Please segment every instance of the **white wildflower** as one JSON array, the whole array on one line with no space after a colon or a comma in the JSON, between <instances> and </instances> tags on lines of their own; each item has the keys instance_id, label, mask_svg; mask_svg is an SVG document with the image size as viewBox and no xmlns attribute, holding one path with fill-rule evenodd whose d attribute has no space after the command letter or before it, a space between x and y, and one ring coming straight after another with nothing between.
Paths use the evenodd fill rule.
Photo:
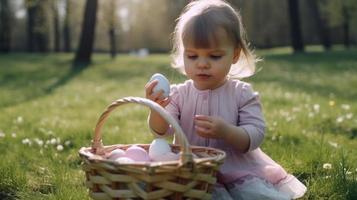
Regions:
<instances>
[{"instance_id":1,"label":"white wildflower","mask_svg":"<svg viewBox=\"0 0 357 200\"><path fill-rule=\"evenodd\" d=\"M313 107L314 110L317 114L320 110L320 105L318 104L314 104Z\"/></svg>"},{"instance_id":2,"label":"white wildflower","mask_svg":"<svg viewBox=\"0 0 357 200\"><path fill-rule=\"evenodd\" d=\"M331 178L331 176L326 176L323 178L327 179Z\"/></svg>"},{"instance_id":3,"label":"white wildflower","mask_svg":"<svg viewBox=\"0 0 357 200\"><path fill-rule=\"evenodd\" d=\"M18 116L16 120L16 123L20 124L23 123L23 117L22 116Z\"/></svg>"},{"instance_id":4,"label":"white wildflower","mask_svg":"<svg viewBox=\"0 0 357 200\"><path fill-rule=\"evenodd\" d=\"M323 169L331 169L332 168L332 164L328 163L324 163L323 165Z\"/></svg>"},{"instance_id":5,"label":"white wildflower","mask_svg":"<svg viewBox=\"0 0 357 200\"><path fill-rule=\"evenodd\" d=\"M300 107L293 107L292 110L292 112L297 112L301 111Z\"/></svg>"},{"instance_id":6,"label":"white wildflower","mask_svg":"<svg viewBox=\"0 0 357 200\"><path fill-rule=\"evenodd\" d=\"M65 140L65 144L64 142L65 146L67 146L71 145L71 141L67 140L66 142Z\"/></svg>"},{"instance_id":7,"label":"white wildflower","mask_svg":"<svg viewBox=\"0 0 357 200\"><path fill-rule=\"evenodd\" d=\"M310 118L314 117L314 113L310 112L309 111L308 117Z\"/></svg>"},{"instance_id":8,"label":"white wildflower","mask_svg":"<svg viewBox=\"0 0 357 200\"><path fill-rule=\"evenodd\" d=\"M0 138L4 138L6 136L5 133L1 132L0 133Z\"/></svg>"},{"instance_id":9,"label":"white wildflower","mask_svg":"<svg viewBox=\"0 0 357 200\"><path fill-rule=\"evenodd\" d=\"M54 144L58 143L57 142L56 138L52 138L50 141L50 143L54 145Z\"/></svg>"},{"instance_id":10,"label":"white wildflower","mask_svg":"<svg viewBox=\"0 0 357 200\"><path fill-rule=\"evenodd\" d=\"M346 119L352 119L353 115L353 113L350 113L346 114Z\"/></svg>"},{"instance_id":11,"label":"white wildflower","mask_svg":"<svg viewBox=\"0 0 357 200\"><path fill-rule=\"evenodd\" d=\"M64 149L62 145L58 144L60 145L57 145L56 149L59 151L62 151Z\"/></svg>"},{"instance_id":12,"label":"white wildflower","mask_svg":"<svg viewBox=\"0 0 357 200\"><path fill-rule=\"evenodd\" d=\"M30 139L26 138L22 140L22 144L23 144L31 146L32 145L32 141Z\"/></svg>"},{"instance_id":13,"label":"white wildflower","mask_svg":"<svg viewBox=\"0 0 357 200\"><path fill-rule=\"evenodd\" d=\"M37 138L35 139L36 143L40 146L43 146L44 143L43 140Z\"/></svg>"},{"instance_id":14,"label":"white wildflower","mask_svg":"<svg viewBox=\"0 0 357 200\"><path fill-rule=\"evenodd\" d=\"M343 116L339 116L336 120L337 123L339 123L343 122L344 118Z\"/></svg>"},{"instance_id":15,"label":"white wildflower","mask_svg":"<svg viewBox=\"0 0 357 200\"><path fill-rule=\"evenodd\" d=\"M15 138L17 137L17 134L13 132L11 135L14 139Z\"/></svg>"},{"instance_id":16,"label":"white wildflower","mask_svg":"<svg viewBox=\"0 0 357 200\"><path fill-rule=\"evenodd\" d=\"M338 146L339 145L335 142L330 141L328 142L332 147L337 148Z\"/></svg>"},{"instance_id":17,"label":"white wildflower","mask_svg":"<svg viewBox=\"0 0 357 200\"><path fill-rule=\"evenodd\" d=\"M350 109L350 105L346 104L342 104L341 107L343 110L349 110Z\"/></svg>"},{"instance_id":18,"label":"white wildflower","mask_svg":"<svg viewBox=\"0 0 357 200\"><path fill-rule=\"evenodd\" d=\"M347 170L346 173L346 175L351 175L353 173L351 171Z\"/></svg>"}]
</instances>

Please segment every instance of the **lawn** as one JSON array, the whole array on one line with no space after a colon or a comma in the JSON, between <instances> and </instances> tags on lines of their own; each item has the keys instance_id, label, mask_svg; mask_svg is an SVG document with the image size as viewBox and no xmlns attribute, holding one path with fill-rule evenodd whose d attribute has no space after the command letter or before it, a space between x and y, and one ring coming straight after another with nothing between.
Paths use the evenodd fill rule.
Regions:
<instances>
[{"instance_id":1,"label":"lawn","mask_svg":"<svg viewBox=\"0 0 357 200\"><path fill-rule=\"evenodd\" d=\"M0 169L0 199L89 199L84 183L85 177L82 171L78 151L81 147L90 145L96 120L108 104L119 98L127 96L144 96L144 85L153 73L159 72L165 74L173 84L183 81L184 77L169 68L169 55L154 55L143 58L120 54L115 60L111 60L108 55L95 54L93 63L84 70L71 71L71 54L10 54L0 56L0 150L1 154ZM263 61L258 64L259 72L253 77L244 80L253 84L254 89L260 93L267 125L267 130L262 149L287 170L296 176L307 185L308 191L303 199L357 199L357 61L357 50L322 52L316 51L304 54L291 55L284 50L258 51ZM138 105L127 105L117 109L107 121L103 129L103 141L105 145L114 144L149 143L153 138L146 124L148 109Z\"/></svg>"}]
</instances>

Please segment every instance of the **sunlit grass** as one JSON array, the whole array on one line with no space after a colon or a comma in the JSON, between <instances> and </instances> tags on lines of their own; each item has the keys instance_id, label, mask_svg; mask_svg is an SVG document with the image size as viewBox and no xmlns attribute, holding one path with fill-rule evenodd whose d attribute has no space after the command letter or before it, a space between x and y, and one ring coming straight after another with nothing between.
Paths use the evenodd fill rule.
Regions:
<instances>
[{"instance_id":1,"label":"sunlit grass","mask_svg":"<svg viewBox=\"0 0 357 200\"><path fill-rule=\"evenodd\" d=\"M81 71L71 71L71 54L46 55L14 54L0 56L0 150L2 157L0 164L0 199L89 199L84 183L84 174L81 170L78 148L90 145L96 120L108 104L118 98L129 96L144 96L144 85L153 73L160 72L164 74L174 83L181 82L185 78L170 68L169 55L154 55L144 58L140 58L121 54L115 60L111 60L108 55L95 55L93 64ZM357 83L357 63L356 50L346 51L337 50L325 53L312 46L310 53L294 55L288 54L288 49L263 50L257 53L265 60L259 63L261 71L248 80L260 94L267 123L267 130L262 149L291 173L295 175L308 186L308 192L303 199L357 199L357 140L357 91L355 87ZM102 137L105 145L120 143L149 143L153 137L146 126L147 108L137 105L126 105L116 109L104 125Z\"/></svg>"}]
</instances>

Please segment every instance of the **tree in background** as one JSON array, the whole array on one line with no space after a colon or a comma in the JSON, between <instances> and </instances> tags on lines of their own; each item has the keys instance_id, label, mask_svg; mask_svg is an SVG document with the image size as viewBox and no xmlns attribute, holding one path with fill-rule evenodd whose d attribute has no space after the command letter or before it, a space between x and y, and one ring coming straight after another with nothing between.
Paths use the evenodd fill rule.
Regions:
<instances>
[{"instance_id":1,"label":"tree in background","mask_svg":"<svg viewBox=\"0 0 357 200\"><path fill-rule=\"evenodd\" d=\"M95 33L96 17L98 2L97 0L87 0L86 3L83 19L82 25L82 29L80 39L79 48L78 48L76 53L74 63L76 64L73 66L78 66L85 65L89 64L91 61L91 55L93 50L93 46Z\"/></svg>"},{"instance_id":2,"label":"tree in background","mask_svg":"<svg viewBox=\"0 0 357 200\"><path fill-rule=\"evenodd\" d=\"M26 0L27 16L27 48L30 53L35 51L40 52L48 52L49 48L49 27L48 16L49 0Z\"/></svg>"},{"instance_id":3,"label":"tree in background","mask_svg":"<svg viewBox=\"0 0 357 200\"><path fill-rule=\"evenodd\" d=\"M34 50L34 35L35 19L35 15L38 5L37 7L38 2L33 0L26 0L25 5L26 3L27 15L27 51L29 52L33 52Z\"/></svg>"},{"instance_id":4,"label":"tree in background","mask_svg":"<svg viewBox=\"0 0 357 200\"><path fill-rule=\"evenodd\" d=\"M116 37L117 29L118 18L116 13L117 9L117 5L116 0L111 0L108 5L109 5L107 18L106 22L108 23L108 32L109 40L110 54L112 58L115 58L117 53Z\"/></svg>"},{"instance_id":5,"label":"tree in background","mask_svg":"<svg viewBox=\"0 0 357 200\"><path fill-rule=\"evenodd\" d=\"M342 28L343 32L343 42L346 48L349 48L351 44L351 31L352 23L353 19L356 19L357 15L357 1L355 0L342 0L344 1L336 0L331 0L327 1L323 1L321 4L322 8L327 15L327 17L329 20L329 26L334 27L339 26Z\"/></svg>"},{"instance_id":6,"label":"tree in background","mask_svg":"<svg viewBox=\"0 0 357 200\"><path fill-rule=\"evenodd\" d=\"M303 52L304 50L304 45L301 30L300 18L299 9L299 4L298 0L288 0L288 5L290 18L291 36L292 46L294 50L294 52Z\"/></svg>"},{"instance_id":7,"label":"tree in background","mask_svg":"<svg viewBox=\"0 0 357 200\"><path fill-rule=\"evenodd\" d=\"M321 9L319 5L319 0L310 0L309 3L310 3L310 7L312 11L314 17L313 18L315 19L318 31L318 34L321 42L325 50L330 50L331 48L330 32L327 20L328 20L325 12L321 12ZM321 0L320 1L320 3L324 3Z\"/></svg>"},{"instance_id":8,"label":"tree in background","mask_svg":"<svg viewBox=\"0 0 357 200\"><path fill-rule=\"evenodd\" d=\"M52 7L53 23L53 34L54 46L54 50L55 52L59 52L60 50L60 21L59 17L58 2L57 0L51 0Z\"/></svg>"},{"instance_id":9,"label":"tree in background","mask_svg":"<svg viewBox=\"0 0 357 200\"><path fill-rule=\"evenodd\" d=\"M64 15L63 32L63 43L64 51L66 52L70 52L71 50L71 36L70 21L72 9L71 5L72 5L70 0L65 0L65 7L64 11L65 11Z\"/></svg>"},{"instance_id":10,"label":"tree in background","mask_svg":"<svg viewBox=\"0 0 357 200\"><path fill-rule=\"evenodd\" d=\"M11 48L11 27L12 21L11 12L12 10L8 0L0 0L0 52L9 52Z\"/></svg>"}]
</instances>

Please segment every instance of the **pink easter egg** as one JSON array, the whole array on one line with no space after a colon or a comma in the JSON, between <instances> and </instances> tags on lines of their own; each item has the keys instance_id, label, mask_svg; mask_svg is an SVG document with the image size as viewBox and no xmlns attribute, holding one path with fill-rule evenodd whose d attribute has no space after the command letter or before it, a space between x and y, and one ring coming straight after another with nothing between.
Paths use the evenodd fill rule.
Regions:
<instances>
[{"instance_id":1,"label":"pink easter egg","mask_svg":"<svg viewBox=\"0 0 357 200\"><path fill-rule=\"evenodd\" d=\"M117 158L122 157L125 155L125 151L121 149L116 149L112 151L111 151L108 157L108 159L112 160L116 160Z\"/></svg>"},{"instance_id":2,"label":"pink easter egg","mask_svg":"<svg viewBox=\"0 0 357 200\"><path fill-rule=\"evenodd\" d=\"M150 159L148 154L145 149L142 148L138 146L134 145L126 149L125 156L134 160L135 161L146 162L150 161Z\"/></svg>"}]
</instances>

